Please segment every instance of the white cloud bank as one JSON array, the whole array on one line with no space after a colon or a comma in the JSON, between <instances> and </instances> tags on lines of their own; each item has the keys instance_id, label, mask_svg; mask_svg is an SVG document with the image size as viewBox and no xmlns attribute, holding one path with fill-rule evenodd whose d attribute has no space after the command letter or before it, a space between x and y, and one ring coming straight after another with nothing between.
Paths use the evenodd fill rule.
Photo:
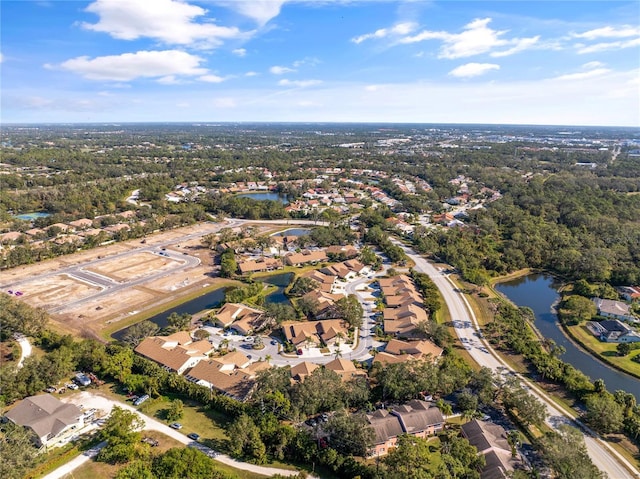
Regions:
<instances>
[{"instance_id":1,"label":"white cloud bank","mask_svg":"<svg viewBox=\"0 0 640 479\"><path fill-rule=\"evenodd\" d=\"M86 56L77 57L66 61L59 65L60 68L73 72L91 80L122 81L126 82L140 78L149 78L162 77L164 83L177 83L175 75L189 76L208 75L208 70L199 66L203 59L197 56L177 50L166 50L164 51L141 51L116 55L97 57L92 59ZM54 68L50 65L44 66L48 68Z\"/></svg>"},{"instance_id":2,"label":"white cloud bank","mask_svg":"<svg viewBox=\"0 0 640 479\"><path fill-rule=\"evenodd\" d=\"M483 75L488 72L494 70L499 70L500 66L496 64L484 63L469 63L460 66L450 71L448 75L461 78L469 78Z\"/></svg>"},{"instance_id":3,"label":"white cloud bank","mask_svg":"<svg viewBox=\"0 0 640 479\"><path fill-rule=\"evenodd\" d=\"M216 25L210 21L199 23L195 21L198 17L204 17L208 12L202 7L175 0L97 0L88 6L85 11L99 15L99 21L93 24L85 22L81 24L83 28L93 31L106 33L117 39L128 40L134 40L143 37L155 39L168 44L177 45L187 45L203 47L212 47L220 45L224 39L240 38L249 36L235 27L226 27Z\"/></svg>"}]
</instances>

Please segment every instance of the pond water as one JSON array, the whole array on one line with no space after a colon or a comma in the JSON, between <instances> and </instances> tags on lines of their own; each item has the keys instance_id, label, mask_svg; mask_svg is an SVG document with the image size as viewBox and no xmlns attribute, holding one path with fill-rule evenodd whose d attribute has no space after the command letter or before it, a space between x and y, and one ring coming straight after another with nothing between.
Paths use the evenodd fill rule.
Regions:
<instances>
[{"instance_id":1,"label":"pond water","mask_svg":"<svg viewBox=\"0 0 640 479\"><path fill-rule=\"evenodd\" d=\"M285 295L284 291L291 281L293 277L293 273L281 273L258 279L258 281L277 286L277 290L270 294L265 299L265 303L284 304L291 305L289 298Z\"/></svg>"},{"instance_id":2,"label":"pond water","mask_svg":"<svg viewBox=\"0 0 640 479\"><path fill-rule=\"evenodd\" d=\"M306 228L292 228L276 233L271 236L299 236L308 235L311 231L310 229Z\"/></svg>"},{"instance_id":3,"label":"pond water","mask_svg":"<svg viewBox=\"0 0 640 479\"><path fill-rule=\"evenodd\" d=\"M247 197L259 201L265 201L267 200L278 201L285 205L289 203L286 196L282 196L277 193L273 192L253 192L249 193L240 193L236 195L242 197Z\"/></svg>"},{"instance_id":4,"label":"pond water","mask_svg":"<svg viewBox=\"0 0 640 479\"><path fill-rule=\"evenodd\" d=\"M51 214L44 212L34 212L32 213L22 214L13 216L15 217L15 218L27 221L31 221L40 218L51 216Z\"/></svg>"},{"instance_id":5,"label":"pond water","mask_svg":"<svg viewBox=\"0 0 640 479\"><path fill-rule=\"evenodd\" d=\"M560 358L590 377L592 381L598 379L603 379L609 391L624 390L633 394L640 400L640 380L607 366L569 340L562 330L552 306L560 299L557 290L558 285L550 275L533 274L503 283L497 284L495 288L518 306L525 306L531 308L535 315L535 326L544 337L552 339L567 350Z\"/></svg>"},{"instance_id":6,"label":"pond water","mask_svg":"<svg viewBox=\"0 0 640 479\"><path fill-rule=\"evenodd\" d=\"M225 288L219 288L194 299L186 302L180 305L162 312L148 319L150 321L156 324L161 328L167 326L167 318L174 312L178 314L188 313L192 315L204 310L218 307L224 299L225 293ZM117 340L121 340L129 328L125 328L114 333L112 337Z\"/></svg>"}]
</instances>

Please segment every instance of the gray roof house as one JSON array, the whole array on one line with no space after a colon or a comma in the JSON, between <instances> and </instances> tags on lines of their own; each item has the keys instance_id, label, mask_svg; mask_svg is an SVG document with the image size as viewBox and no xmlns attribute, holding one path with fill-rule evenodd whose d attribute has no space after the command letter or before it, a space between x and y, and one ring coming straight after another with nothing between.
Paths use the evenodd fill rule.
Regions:
<instances>
[{"instance_id":1,"label":"gray roof house","mask_svg":"<svg viewBox=\"0 0 640 479\"><path fill-rule=\"evenodd\" d=\"M496 424L478 420L473 420L461 426L462 435L468 440L470 444L477 448L479 454L485 455L486 464L480 475L481 479L504 479L509 477L509 473L514 470L514 466L518 464L518 460L512 456L511 448L507 440L507 434L503 427Z\"/></svg>"},{"instance_id":2,"label":"gray roof house","mask_svg":"<svg viewBox=\"0 0 640 479\"><path fill-rule=\"evenodd\" d=\"M76 430L81 428L84 424L82 411L75 405L62 402L50 394L26 397L5 414L6 418L16 424L31 429L34 434L34 442L39 446L52 446L70 436Z\"/></svg>"},{"instance_id":3,"label":"gray roof house","mask_svg":"<svg viewBox=\"0 0 640 479\"><path fill-rule=\"evenodd\" d=\"M640 335L627 325L618 320L604 320L602 321L588 321L585 325L588 330L601 341L606 342L625 343L640 342Z\"/></svg>"},{"instance_id":4,"label":"gray roof house","mask_svg":"<svg viewBox=\"0 0 640 479\"><path fill-rule=\"evenodd\" d=\"M594 303L595 303L599 316L610 317L622 320L633 320L634 318L630 310L630 306L624 302L607 299L597 298L593 298Z\"/></svg>"}]
</instances>

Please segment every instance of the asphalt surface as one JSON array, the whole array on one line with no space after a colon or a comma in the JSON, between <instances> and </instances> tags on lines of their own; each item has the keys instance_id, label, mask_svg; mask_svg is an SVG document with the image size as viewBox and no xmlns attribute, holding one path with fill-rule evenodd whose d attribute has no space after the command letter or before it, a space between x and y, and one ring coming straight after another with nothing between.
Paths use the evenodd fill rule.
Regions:
<instances>
[{"instance_id":1,"label":"asphalt surface","mask_svg":"<svg viewBox=\"0 0 640 479\"><path fill-rule=\"evenodd\" d=\"M567 424L578 428L583 433L586 446L590 457L595 465L612 479L630 479L640 477L640 472L628 461L610 446L598 438L596 434L587 430L584 426L558 408L546 394L532 382L514 372L505 362L501 360L489 344L482 339L481 332L472 309L463 294L456 287L449 277L411 249L397 242L404 249L407 254L416 264L415 269L428 275L434 282L443 296L451 315L456 334L472 358L481 366L488 367L498 374L503 375L516 375L521 381L525 389L539 400L546 406L548 415L547 424L556 430L561 424Z\"/></svg>"}]
</instances>

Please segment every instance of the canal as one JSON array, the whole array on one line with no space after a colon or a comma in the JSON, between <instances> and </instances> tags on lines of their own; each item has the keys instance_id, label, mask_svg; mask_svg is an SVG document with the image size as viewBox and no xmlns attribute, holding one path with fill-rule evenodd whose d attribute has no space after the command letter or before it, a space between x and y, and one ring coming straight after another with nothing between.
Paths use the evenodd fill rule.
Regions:
<instances>
[{"instance_id":1,"label":"canal","mask_svg":"<svg viewBox=\"0 0 640 479\"><path fill-rule=\"evenodd\" d=\"M531 308L535 315L535 326L544 337L551 339L567 350L560 358L570 364L591 378L590 380L603 379L609 391L624 390L635 395L637 400L640 400L640 380L610 367L595 358L570 341L560 327L557 316L551 307L560 298L557 289L558 285L551 276L542 274L534 274L495 285L495 289L501 293L518 306L525 306Z\"/></svg>"}]
</instances>

